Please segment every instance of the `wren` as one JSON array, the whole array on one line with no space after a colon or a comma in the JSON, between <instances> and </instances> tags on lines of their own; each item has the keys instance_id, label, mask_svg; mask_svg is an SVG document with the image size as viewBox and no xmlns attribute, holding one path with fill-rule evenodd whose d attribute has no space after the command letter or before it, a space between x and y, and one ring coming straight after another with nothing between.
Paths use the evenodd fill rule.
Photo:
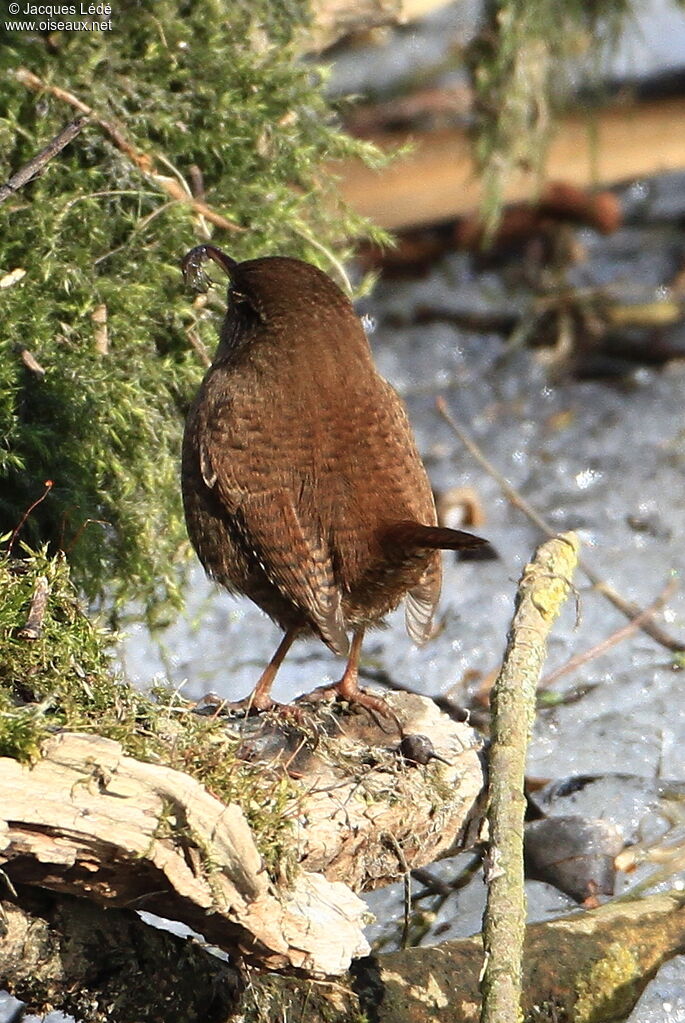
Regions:
<instances>
[{"instance_id":1,"label":"wren","mask_svg":"<svg viewBox=\"0 0 685 1023\"><path fill-rule=\"evenodd\" d=\"M440 549L474 548L487 542L462 531L438 527L432 491L401 399L375 368L366 334L348 298L322 270L294 258L266 257L238 263L210 244L191 249L181 264L186 278L196 285L206 258L216 261L229 276L228 307L217 350L188 414L183 442L182 489L188 535L207 574L233 594L247 596L279 625L285 634L247 702L255 711L272 707L270 691L279 666L296 637L313 633L335 654L347 657L346 669L335 688L342 699L383 710L383 701L358 688L358 666L365 629L378 625L405 598L407 633L419 645L428 640L441 587Z\"/></svg>"}]
</instances>

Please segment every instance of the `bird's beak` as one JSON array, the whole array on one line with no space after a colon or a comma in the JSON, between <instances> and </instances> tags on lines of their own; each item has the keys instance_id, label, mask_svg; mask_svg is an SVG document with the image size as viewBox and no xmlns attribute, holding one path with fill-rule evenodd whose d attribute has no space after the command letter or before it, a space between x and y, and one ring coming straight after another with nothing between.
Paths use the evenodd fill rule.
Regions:
<instances>
[{"instance_id":1,"label":"bird's beak","mask_svg":"<svg viewBox=\"0 0 685 1023\"><path fill-rule=\"evenodd\" d=\"M181 262L181 268L186 284L196 290L206 291L208 287L208 281L202 265L210 258L217 263L230 278L238 262L213 245L202 244L193 248L184 256Z\"/></svg>"}]
</instances>

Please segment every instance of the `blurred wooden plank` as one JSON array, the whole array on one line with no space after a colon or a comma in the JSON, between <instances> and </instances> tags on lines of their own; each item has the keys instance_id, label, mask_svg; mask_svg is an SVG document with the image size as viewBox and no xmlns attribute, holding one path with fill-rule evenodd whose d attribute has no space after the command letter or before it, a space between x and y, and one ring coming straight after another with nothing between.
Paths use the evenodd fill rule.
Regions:
<instances>
[{"instance_id":1,"label":"blurred wooden plank","mask_svg":"<svg viewBox=\"0 0 685 1023\"><path fill-rule=\"evenodd\" d=\"M319 51L328 47L344 36L366 31L377 27L401 24L423 17L440 8L446 6L450 0L311 0L312 22L303 41L304 49L308 51Z\"/></svg>"},{"instance_id":2,"label":"blurred wooden plank","mask_svg":"<svg viewBox=\"0 0 685 1023\"><path fill-rule=\"evenodd\" d=\"M356 162L331 165L331 172L341 177L341 195L356 210L386 228L395 229L437 222L466 215L477 209L481 198L481 190L466 130L456 128L433 132L420 136L396 133L378 134L372 137L383 149L392 150L411 140L414 152L382 171L374 172ZM605 186L668 171L685 170L685 98L677 97L629 105L616 105L596 113L592 119L582 114L568 115L560 121L546 161L545 180L559 180L582 187ZM517 174L511 180L505 194L507 203L534 198L537 182L532 174Z\"/></svg>"}]
</instances>

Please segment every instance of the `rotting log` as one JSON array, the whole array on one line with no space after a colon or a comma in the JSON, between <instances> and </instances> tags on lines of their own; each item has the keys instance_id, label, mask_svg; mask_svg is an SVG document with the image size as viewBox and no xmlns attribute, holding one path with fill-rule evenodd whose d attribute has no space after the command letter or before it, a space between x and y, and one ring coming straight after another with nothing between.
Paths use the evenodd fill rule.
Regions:
<instances>
[{"instance_id":1,"label":"rotting log","mask_svg":"<svg viewBox=\"0 0 685 1023\"><path fill-rule=\"evenodd\" d=\"M176 1023L223 1023L238 1018L247 1023L262 1023L266 1019L306 1019L308 1023L345 1023L364 1016L380 1023L477 1023L480 1010L480 974L484 958L480 936L447 942L437 947L415 948L365 958L355 963L351 971L333 982L247 970L242 974L186 940L144 925L135 914L105 910L83 900L35 890L0 904L4 914L4 937L0 945L0 981L38 1012L58 1004L78 1013L83 1023L141 1023L141 1019L173 1018ZM685 896L672 892L575 913L554 921L529 925L526 931L523 985L525 1013L547 1009L549 1018L578 1023L625 1018L660 965L681 952L685 942Z\"/></svg>"},{"instance_id":2,"label":"rotting log","mask_svg":"<svg viewBox=\"0 0 685 1023\"><path fill-rule=\"evenodd\" d=\"M144 910L188 925L220 948L266 970L299 970L318 976L338 976L369 949L362 931L369 914L355 892L395 880L407 868L424 865L463 848L484 782L477 738L468 726L451 721L427 698L395 693L387 698L405 733L429 735L437 753L449 761L411 767L395 752L400 736L384 721L377 724L365 713L337 714L328 706L301 713L322 727L313 746L292 727L272 718L244 725L250 759L276 758L298 783L290 811L296 866L289 877L275 878L267 874L254 836L239 805L224 805L192 777L165 766L138 761L125 755L119 743L96 735L59 733L44 742L41 757L32 767L7 758L0 759L0 866L14 885L30 885L88 898L99 905Z\"/></svg>"},{"instance_id":3,"label":"rotting log","mask_svg":"<svg viewBox=\"0 0 685 1023\"><path fill-rule=\"evenodd\" d=\"M410 949L363 959L335 983L249 971L244 977L194 944L143 925L135 915L118 911L106 912L84 901L34 891L21 909L12 901L0 904L5 913L5 937L0 945L0 979L38 1011L56 1003L78 1011L84 1023L96 1023L114 1018L99 1008L117 998L116 1023L140 1023L141 1018L165 1018L155 1014L165 1001L172 1006L175 1023L201 1019L206 1023L220 1023L238 1016L247 1023L273 1019L305 1019L310 1023L347 1023L365 1013L377 1023L477 1023L480 1007L479 978L483 955L480 937L448 942L438 947ZM570 1023L625 1018L660 965L681 952L685 941L685 907L682 893L663 893L630 903L622 902L527 927L524 973L524 1010L547 1006L550 1018L566 1019ZM90 962L96 968L84 978L82 970ZM102 954L102 962L93 956L94 948ZM143 1006L152 1014L142 1017Z\"/></svg>"},{"instance_id":4,"label":"rotting log","mask_svg":"<svg viewBox=\"0 0 685 1023\"><path fill-rule=\"evenodd\" d=\"M481 206L482 188L466 126L424 133L374 133L370 139L389 152L411 143L412 151L377 172L354 161L330 165L330 172L339 177L341 194L351 207L381 226L394 230L439 222L470 214ZM617 103L588 115L575 112L559 119L545 162L544 177L547 181L559 180L582 188L615 184L660 173L685 169L685 137L679 127L685 122L685 99L679 97L633 103ZM541 182L532 174L513 174L503 194L507 203L534 199Z\"/></svg>"}]
</instances>

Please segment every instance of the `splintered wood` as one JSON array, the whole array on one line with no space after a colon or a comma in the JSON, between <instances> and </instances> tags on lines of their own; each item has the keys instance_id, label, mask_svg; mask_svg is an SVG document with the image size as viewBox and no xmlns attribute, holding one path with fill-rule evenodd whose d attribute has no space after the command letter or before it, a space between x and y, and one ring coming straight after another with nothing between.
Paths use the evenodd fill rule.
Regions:
<instances>
[{"instance_id":1,"label":"splintered wood","mask_svg":"<svg viewBox=\"0 0 685 1023\"><path fill-rule=\"evenodd\" d=\"M12 883L32 884L81 896L102 905L145 910L188 925L221 948L269 970L301 970L313 975L341 975L354 959L369 952L363 931L369 913L355 892L393 881L405 871L399 858L414 868L461 849L476 814L483 781L477 738L467 725L454 723L429 700L401 693L387 697L405 733L423 733L447 762L432 760L423 766L409 764L396 752L400 734L387 734L385 721L375 724L364 714L334 714L328 708L315 711L316 718L335 720L315 746L294 754L272 740L279 723L267 721L269 756L297 779L292 814L292 841L298 865L288 878L276 880L267 873L254 836L240 806L223 804L194 779L178 771L125 756L119 743L96 735L62 733L45 741L42 758L32 766L0 758L0 865ZM250 722L251 759L261 760L259 737ZM282 729L292 742L292 726Z\"/></svg>"}]
</instances>

